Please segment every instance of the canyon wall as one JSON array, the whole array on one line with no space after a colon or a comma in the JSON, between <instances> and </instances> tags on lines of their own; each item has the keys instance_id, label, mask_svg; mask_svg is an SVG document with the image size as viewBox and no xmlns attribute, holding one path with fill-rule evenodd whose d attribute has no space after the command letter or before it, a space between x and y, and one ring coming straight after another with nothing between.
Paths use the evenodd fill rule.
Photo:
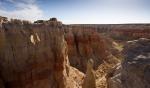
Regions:
<instances>
[{"instance_id":1,"label":"canyon wall","mask_svg":"<svg viewBox=\"0 0 150 88\"><path fill-rule=\"evenodd\" d=\"M124 41L131 40L141 38L150 38L150 24L76 24L75 26L75 24L72 26L85 27L89 27L94 28L100 33L105 33L103 34L108 35L112 38L116 40L126 40Z\"/></svg>"},{"instance_id":2,"label":"canyon wall","mask_svg":"<svg viewBox=\"0 0 150 88\"><path fill-rule=\"evenodd\" d=\"M86 73L87 67L87 63L90 58L93 60L94 64L93 63L93 68L95 72L93 73L97 76L95 78L96 80L96 88L107 88L106 83L105 74L106 76L107 71L119 62L119 59L116 58L118 54L115 52L118 52L118 50L114 48L113 43L113 41L108 41L111 39L107 38L97 31L95 28L87 27L68 26L68 27L64 29L65 34L65 38L67 42L68 46L68 55L71 66L75 67L76 68L85 73ZM94 83L89 81L84 82L86 83L88 82L90 83L84 85L87 86L90 84L92 84L92 85L88 87L94 87ZM87 73L86 76L85 81L86 79L91 80L91 79L93 80L94 78L87 77ZM88 75L90 75L89 73Z\"/></svg>"},{"instance_id":3,"label":"canyon wall","mask_svg":"<svg viewBox=\"0 0 150 88\"><path fill-rule=\"evenodd\" d=\"M104 37L95 30L94 29L89 27L90 28L86 27L72 27L72 29L68 31L65 35L65 38L67 42L69 48L68 48L69 50L68 55L70 60L70 64L75 67L82 71L83 72L87 71L86 70L86 64L88 60L88 59L92 58L94 61L94 69L97 69L99 65L103 63L103 61L108 60L111 58L111 54L108 47Z\"/></svg>"},{"instance_id":4,"label":"canyon wall","mask_svg":"<svg viewBox=\"0 0 150 88\"><path fill-rule=\"evenodd\" d=\"M64 25L55 18L45 21L40 20L33 23L27 21L23 21L15 19L11 19L9 22L6 17L5 19L2 16L0 26L0 39L1 37L0 44L0 86L4 86L4 88L82 88L83 79L85 81L87 77L84 79L85 75L84 74L87 70L87 62L91 57L94 63L93 66L94 68L93 73L95 76L93 84L97 86L95 82L100 77L106 74L96 76L95 70L98 70L99 66L107 63L114 64L118 62L111 53L108 45L105 38L93 28L89 27L84 27L68 26ZM84 85L88 85L88 80ZM99 71L96 72L99 74Z\"/></svg>"},{"instance_id":5,"label":"canyon wall","mask_svg":"<svg viewBox=\"0 0 150 88\"><path fill-rule=\"evenodd\" d=\"M14 20L12 20L6 23L1 23L0 32L0 82L0 86L2 86L5 88L80 88L84 74L80 72L76 69L70 66L68 58L68 49L67 44L64 38L64 33L61 26L60 22L52 21L49 22L51 23L35 24L31 24L30 22L26 21Z\"/></svg>"}]
</instances>

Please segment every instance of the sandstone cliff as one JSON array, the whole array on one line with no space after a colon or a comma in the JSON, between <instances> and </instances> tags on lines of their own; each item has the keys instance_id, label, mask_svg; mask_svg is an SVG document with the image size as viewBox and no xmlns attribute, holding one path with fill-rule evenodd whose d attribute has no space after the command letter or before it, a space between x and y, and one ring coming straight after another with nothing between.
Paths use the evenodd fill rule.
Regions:
<instances>
[{"instance_id":1,"label":"sandstone cliff","mask_svg":"<svg viewBox=\"0 0 150 88\"><path fill-rule=\"evenodd\" d=\"M51 24L30 24L30 22L23 21L17 20L12 20L10 21L1 25L0 30L0 39L1 37L0 44L0 85L1 87L1 83L5 88L77 88L81 87L82 80L84 76L83 73L80 72L76 69L70 66L68 59L68 51L67 44L64 38L64 34L61 27L59 26L58 26L57 22L51 22Z\"/></svg>"}]
</instances>

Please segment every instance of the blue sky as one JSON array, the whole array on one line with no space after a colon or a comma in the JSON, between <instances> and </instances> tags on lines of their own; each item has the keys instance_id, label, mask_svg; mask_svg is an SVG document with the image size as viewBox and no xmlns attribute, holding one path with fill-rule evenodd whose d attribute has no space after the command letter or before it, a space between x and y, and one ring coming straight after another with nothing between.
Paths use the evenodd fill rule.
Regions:
<instances>
[{"instance_id":1,"label":"blue sky","mask_svg":"<svg viewBox=\"0 0 150 88\"><path fill-rule=\"evenodd\" d=\"M0 14L1 16L5 16L9 18L16 18L21 19L34 21L38 19L48 19L52 17L55 17L62 21L63 23L68 24L109 24L128 23L150 23L150 0L0 0Z\"/></svg>"}]
</instances>

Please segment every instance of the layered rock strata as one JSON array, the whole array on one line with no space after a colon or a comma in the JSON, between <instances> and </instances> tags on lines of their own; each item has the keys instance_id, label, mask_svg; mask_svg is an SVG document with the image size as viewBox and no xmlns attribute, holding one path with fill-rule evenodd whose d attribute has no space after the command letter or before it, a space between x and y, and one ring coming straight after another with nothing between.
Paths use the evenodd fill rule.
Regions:
<instances>
[{"instance_id":1,"label":"layered rock strata","mask_svg":"<svg viewBox=\"0 0 150 88\"><path fill-rule=\"evenodd\" d=\"M75 67L81 71L85 73L86 71L87 64L86 63L88 62L88 58L93 58L94 63L95 61L93 68L94 66L94 70L95 70L99 67L98 66L102 64L104 60L108 60L112 58L110 58L111 56L111 52L110 54L109 49L106 42L105 43L105 38L100 35L102 34L100 34L94 29L86 27L71 27L71 29L65 34L65 38L67 42L69 48L68 49L69 53L68 54L70 62L71 65Z\"/></svg>"},{"instance_id":2,"label":"layered rock strata","mask_svg":"<svg viewBox=\"0 0 150 88\"><path fill-rule=\"evenodd\" d=\"M70 66L68 59L68 49L67 44L64 38L64 33L63 33L61 25L56 22L51 22L51 24L30 24L29 22L17 20L12 20L10 21L2 24L0 28L0 39L1 37L0 44L0 86L4 86L4 88L80 88L84 75L76 69Z\"/></svg>"}]
</instances>

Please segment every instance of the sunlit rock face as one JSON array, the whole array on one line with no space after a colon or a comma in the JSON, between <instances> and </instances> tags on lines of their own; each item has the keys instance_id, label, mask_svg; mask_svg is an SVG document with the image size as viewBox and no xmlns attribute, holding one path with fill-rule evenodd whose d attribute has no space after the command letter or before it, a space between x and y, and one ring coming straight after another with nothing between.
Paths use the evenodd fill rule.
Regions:
<instances>
[{"instance_id":1,"label":"sunlit rock face","mask_svg":"<svg viewBox=\"0 0 150 88\"><path fill-rule=\"evenodd\" d=\"M66 42L64 38L64 34L62 30L62 27L60 27L60 23L57 24L57 22L50 24L32 24L28 22L17 20L13 20L6 23L2 24L2 27L0 27L0 39L1 37L0 44L0 87L3 88L56 88L80 88L84 74L80 72L76 69L70 66L68 59L68 47Z\"/></svg>"}]
</instances>

